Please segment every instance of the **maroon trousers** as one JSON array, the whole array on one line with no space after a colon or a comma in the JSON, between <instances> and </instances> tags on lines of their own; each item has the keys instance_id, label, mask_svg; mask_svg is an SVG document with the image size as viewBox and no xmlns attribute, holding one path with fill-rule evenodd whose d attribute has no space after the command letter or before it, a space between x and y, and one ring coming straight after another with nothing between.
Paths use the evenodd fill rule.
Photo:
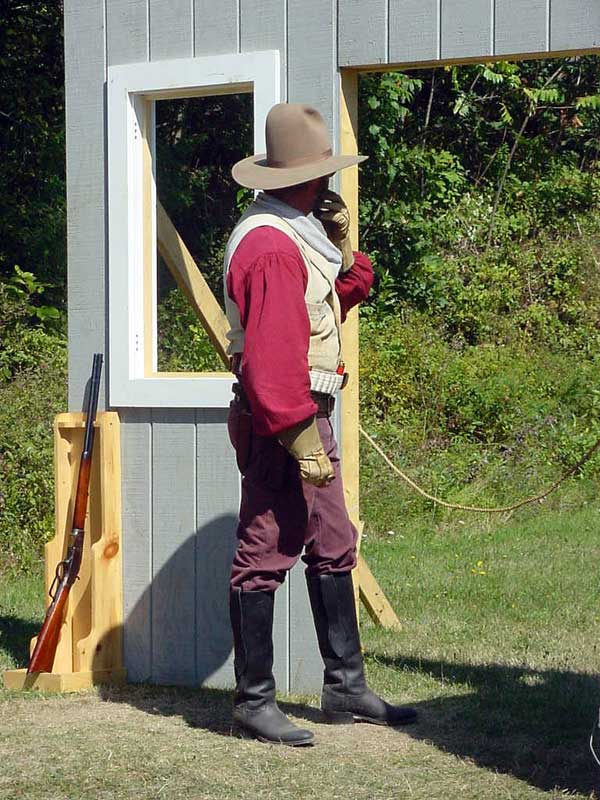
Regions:
<instances>
[{"instance_id":1,"label":"maroon trousers","mask_svg":"<svg viewBox=\"0 0 600 800\"><path fill-rule=\"evenodd\" d=\"M297 561L304 550L303 560L308 574L315 575L349 571L355 567L357 532L346 511L337 446L329 419L324 417L316 419L324 448L332 463L336 478L326 487L316 487L301 480L297 463L275 437L251 436L249 459L243 475L237 550L233 560L230 587L249 591L274 591L284 580L287 572Z\"/></svg>"}]
</instances>

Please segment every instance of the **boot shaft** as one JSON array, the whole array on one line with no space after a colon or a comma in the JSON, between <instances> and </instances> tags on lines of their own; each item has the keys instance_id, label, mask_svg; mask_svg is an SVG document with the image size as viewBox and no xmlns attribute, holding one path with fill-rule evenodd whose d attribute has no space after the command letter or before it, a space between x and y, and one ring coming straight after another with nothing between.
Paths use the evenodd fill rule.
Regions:
<instances>
[{"instance_id":1,"label":"boot shaft","mask_svg":"<svg viewBox=\"0 0 600 800\"><path fill-rule=\"evenodd\" d=\"M275 683L272 671L273 663L273 647L272 636L274 605L274 592L259 591L246 592L237 589L230 591L230 616L234 641L234 668L237 685L234 700L235 705L246 703L253 708L275 699Z\"/></svg>"},{"instance_id":2,"label":"boot shaft","mask_svg":"<svg viewBox=\"0 0 600 800\"><path fill-rule=\"evenodd\" d=\"M344 691L362 691L365 686L363 662L355 607L353 583L351 573L338 573L315 576L307 576L307 585L321 654L325 665L324 676L325 687L333 688L338 687Z\"/></svg>"}]
</instances>

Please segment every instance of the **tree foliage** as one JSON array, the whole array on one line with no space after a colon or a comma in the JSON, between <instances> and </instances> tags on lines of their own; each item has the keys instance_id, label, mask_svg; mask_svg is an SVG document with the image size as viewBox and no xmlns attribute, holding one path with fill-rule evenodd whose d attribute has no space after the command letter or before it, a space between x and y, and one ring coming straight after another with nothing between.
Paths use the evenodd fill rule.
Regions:
<instances>
[{"instance_id":1,"label":"tree foliage","mask_svg":"<svg viewBox=\"0 0 600 800\"><path fill-rule=\"evenodd\" d=\"M476 342L478 326L488 324L477 314L477 302L498 315L523 311L539 302L530 291L549 270L548 262L535 251L538 238L569 235L576 231L577 215L595 209L600 198L600 94L600 62L591 56L570 59L440 68L426 71L365 76L360 86L360 147L371 156L363 168L361 190L361 244L374 258L388 298L402 299L433 313L444 314L450 335L458 333ZM559 290L551 296L544 289L542 303L559 301ZM480 322L472 322L473 312Z\"/></svg>"},{"instance_id":2,"label":"tree foliage","mask_svg":"<svg viewBox=\"0 0 600 800\"><path fill-rule=\"evenodd\" d=\"M444 492L484 492L471 500L509 499L577 461L599 431L600 413L600 224L597 207L600 201L600 61L590 56L555 60L480 64L361 76L359 97L360 149L371 157L361 168L361 245L374 261L379 284L361 313L362 418L425 483ZM66 351L64 300L66 295L65 146L61 3L8 0L0 5L0 147L2 239L0 243L0 568L29 566L52 531L52 473L50 420L65 405ZM252 150L252 106L250 94L158 102L156 120L158 195L218 297L222 292L221 264L226 237L252 193L234 186L229 167ZM162 266L159 283L160 364L162 369L214 369L219 364L199 323ZM380 490L381 466L363 454L365 506ZM403 511L422 513L424 503L412 497ZM582 473L593 478L600 467L598 456Z\"/></svg>"},{"instance_id":3,"label":"tree foliage","mask_svg":"<svg viewBox=\"0 0 600 800\"><path fill-rule=\"evenodd\" d=\"M35 3L30 0L4 0L0 13L0 93L3 99L0 114L0 183L3 188L0 198L1 239L0 244L0 277L13 276L15 264L47 285L46 293L54 303L64 303L66 276L66 240L64 88L62 30L62 3L58 0Z\"/></svg>"}]
</instances>

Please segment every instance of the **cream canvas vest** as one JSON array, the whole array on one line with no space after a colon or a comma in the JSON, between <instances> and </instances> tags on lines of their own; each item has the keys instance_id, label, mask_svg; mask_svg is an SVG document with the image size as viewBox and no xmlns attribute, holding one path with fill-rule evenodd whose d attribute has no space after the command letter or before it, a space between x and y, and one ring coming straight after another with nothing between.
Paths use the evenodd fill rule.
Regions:
<instances>
[{"instance_id":1,"label":"cream canvas vest","mask_svg":"<svg viewBox=\"0 0 600 800\"><path fill-rule=\"evenodd\" d=\"M234 229L226 247L224 266L225 289L224 293L226 313L231 329L227 336L229 340L228 351L230 355L243 352L244 346L244 332L240 319L238 307L228 295L226 285L226 278L233 255L244 236L255 228L266 226L277 228L287 235L298 246L307 270L308 279L305 295L305 299L310 325L310 340L308 354L309 368L335 373L340 362L341 346L341 313L338 295L335 289L335 280L334 269L324 256L311 247L284 219L276 215L253 210L252 206L241 219Z\"/></svg>"}]
</instances>

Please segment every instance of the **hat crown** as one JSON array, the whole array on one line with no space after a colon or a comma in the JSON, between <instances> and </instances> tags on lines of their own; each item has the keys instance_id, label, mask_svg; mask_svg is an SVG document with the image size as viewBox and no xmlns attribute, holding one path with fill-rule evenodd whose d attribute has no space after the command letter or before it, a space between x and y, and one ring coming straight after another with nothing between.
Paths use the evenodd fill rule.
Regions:
<instances>
[{"instance_id":1,"label":"hat crown","mask_svg":"<svg viewBox=\"0 0 600 800\"><path fill-rule=\"evenodd\" d=\"M320 113L310 105L279 103L272 108L267 116L265 129L267 152L267 163L268 167L283 168L294 167L321 161L332 155L332 148L328 130Z\"/></svg>"}]
</instances>

